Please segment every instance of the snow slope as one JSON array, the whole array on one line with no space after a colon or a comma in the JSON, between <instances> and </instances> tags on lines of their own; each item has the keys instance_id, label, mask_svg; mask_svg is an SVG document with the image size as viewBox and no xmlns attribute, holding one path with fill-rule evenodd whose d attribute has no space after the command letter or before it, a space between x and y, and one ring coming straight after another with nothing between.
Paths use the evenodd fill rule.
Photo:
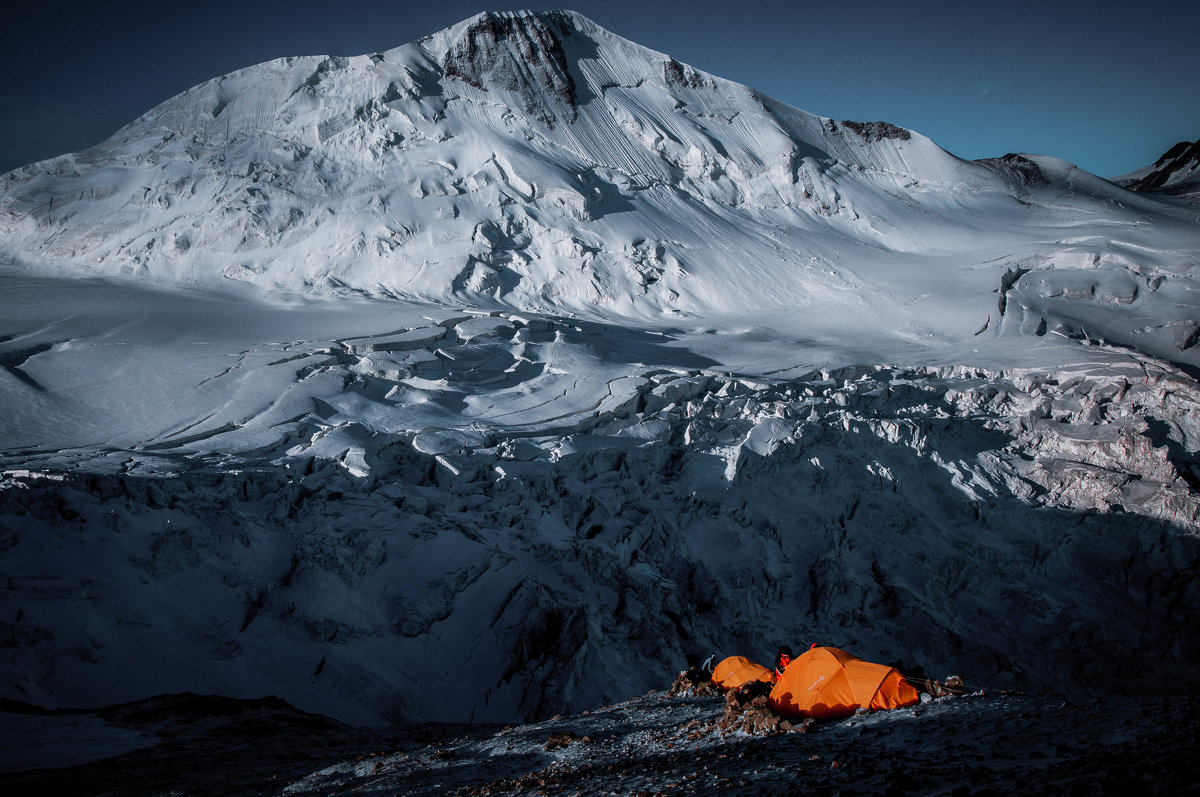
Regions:
<instances>
[{"instance_id":1,"label":"snow slope","mask_svg":"<svg viewBox=\"0 0 1200 797\"><path fill-rule=\"evenodd\" d=\"M1196 321L1191 291L1196 220L1049 158L1014 157L972 164L953 157L919 134L883 123L834 122L787 106L608 33L578 15L566 13L485 14L396 50L351 58L315 57L276 60L209 81L157 107L96 148L11 172L0 183L3 254L25 271L54 274L139 275L206 285L236 280L291 290L350 290L443 303L651 319L759 312L787 314L800 333L899 345L913 358L936 346L1034 330L1096 336L1195 364L1195 353L1179 353ZM1016 293L1010 312L997 304L996 291Z\"/></svg>"},{"instance_id":2,"label":"snow slope","mask_svg":"<svg viewBox=\"0 0 1200 797\"><path fill-rule=\"evenodd\" d=\"M1032 155L965 163L911 130L818 118L635 45L572 13L484 14L420 41L372 56L282 59L215 79L160 105L96 148L0 176L0 539L3 696L45 705L91 706L186 690L249 698L272 694L345 721L515 721L606 704L663 684L689 654L730 651L766 659L780 642L841 644L869 657L989 674L990 684L1076 692L1197 691L1200 439L1197 285L1200 227L1186 206L1128 191L1058 160Z\"/></svg>"}]
</instances>

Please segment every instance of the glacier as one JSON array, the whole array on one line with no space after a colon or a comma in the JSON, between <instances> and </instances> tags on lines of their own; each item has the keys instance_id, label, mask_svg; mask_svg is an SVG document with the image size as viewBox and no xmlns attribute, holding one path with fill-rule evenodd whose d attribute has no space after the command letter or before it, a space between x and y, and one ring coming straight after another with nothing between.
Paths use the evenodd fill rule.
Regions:
<instances>
[{"instance_id":1,"label":"glacier","mask_svg":"<svg viewBox=\"0 0 1200 797\"><path fill-rule=\"evenodd\" d=\"M181 690L257 699L267 694L348 722L514 722L592 708L661 687L689 656L732 651L767 658L780 642L839 644L871 658L964 673L991 686L1074 693L1195 693L1200 559L1200 314L1196 300L1200 229L1193 192L1132 191L1053 158L1024 153L964 162L913 130L818 117L629 42L570 12L488 13L386 53L273 60L206 82L154 108L99 146L0 175L0 540L4 697L47 706L95 706Z\"/></svg>"}]
</instances>

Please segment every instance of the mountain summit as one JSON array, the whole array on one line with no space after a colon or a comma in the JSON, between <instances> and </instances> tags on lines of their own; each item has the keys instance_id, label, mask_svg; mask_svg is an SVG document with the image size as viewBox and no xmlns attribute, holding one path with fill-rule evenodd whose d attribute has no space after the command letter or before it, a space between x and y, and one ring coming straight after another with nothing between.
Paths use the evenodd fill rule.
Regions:
<instances>
[{"instance_id":1,"label":"mountain summit","mask_svg":"<svg viewBox=\"0 0 1200 797\"><path fill-rule=\"evenodd\" d=\"M1064 163L1034 156L972 163L954 157L920 134L881 122L840 122L806 113L625 40L572 12L487 13L395 50L356 57L283 58L213 79L156 107L96 148L13 171L0 179L0 253L24 269L57 274L132 276L210 285L234 280L287 290L341 292L527 310L649 317L804 310L816 330L861 337L864 328L944 345L1012 324L1082 336L1084 327L1054 306L1060 296L1093 296L1108 337L1174 358L1190 333L1185 326L1137 334L1107 310L1135 299L1153 316L1181 263L1165 254L1178 223L1164 218L1149 237L1137 219L1159 206ZM1054 242L1026 235L1028 224L1074 224L1075 207L1106 219L1104 232Z\"/></svg>"}]
</instances>

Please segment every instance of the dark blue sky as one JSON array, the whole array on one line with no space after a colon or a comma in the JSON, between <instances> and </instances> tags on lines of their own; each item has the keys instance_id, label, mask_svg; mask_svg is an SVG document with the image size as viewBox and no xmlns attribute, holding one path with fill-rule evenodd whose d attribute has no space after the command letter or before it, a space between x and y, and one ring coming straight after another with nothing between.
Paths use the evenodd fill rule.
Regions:
<instances>
[{"instance_id":1,"label":"dark blue sky","mask_svg":"<svg viewBox=\"0 0 1200 797\"><path fill-rule=\"evenodd\" d=\"M1116 176L1150 163L1177 141L1200 139L1200 46L1200 4L1194 0L1140 0L1080 2L905 2L868 0L809 2L648 2L575 0L565 3L613 32L721 76L747 84L805 110L839 119L884 120L923 132L956 155L972 159L1020 151L1058 156L1104 176ZM287 0L207 0L201 3L137 2L45 2L35 9L9 13L5 25L5 70L0 92L0 171L98 143L124 124L165 99L209 78L283 55L357 55L398 46L484 10L563 7L563 3L527 3L517 6L454 0Z\"/></svg>"}]
</instances>

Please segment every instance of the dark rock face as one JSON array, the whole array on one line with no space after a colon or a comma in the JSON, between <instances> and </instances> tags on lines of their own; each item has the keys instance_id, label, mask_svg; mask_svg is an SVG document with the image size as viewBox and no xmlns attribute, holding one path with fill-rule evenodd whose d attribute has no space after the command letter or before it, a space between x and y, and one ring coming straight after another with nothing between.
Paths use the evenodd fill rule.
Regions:
<instances>
[{"instance_id":1,"label":"dark rock face","mask_svg":"<svg viewBox=\"0 0 1200 797\"><path fill-rule=\"evenodd\" d=\"M1012 179L1016 186L1031 189L1046 185L1047 181L1040 167L1033 161L1021 155L1010 153L1000 158L981 159L975 162Z\"/></svg>"},{"instance_id":2,"label":"dark rock face","mask_svg":"<svg viewBox=\"0 0 1200 797\"><path fill-rule=\"evenodd\" d=\"M664 64L664 78L668 84L673 87L699 89L703 88L714 89L711 80L708 80L694 69L671 58Z\"/></svg>"},{"instance_id":3,"label":"dark rock face","mask_svg":"<svg viewBox=\"0 0 1200 797\"><path fill-rule=\"evenodd\" d=\"M886 139L891 139L909 141L912 136L908 130L886 122L870 122L842 121L841 124L865 140L870 141L878 141Z\"/></svg>"},{"instance_id":4,"label":"dark rock face","mask_svg":"<svg viewBox=\"0 0 1200 797\"><path fill-rule=\"evenodd\" d=\"M569 122L575 118L576 88L570 73L561 37L572 35L573 25L569 17L555 13L513 16L488 13L480 16L449 49L442 66L446 77L456 77L481 90L504 90L518 93L523 99L524 111L551 125L556 117L565 117Z\"/></svg>"},{"instance_id":5,"label":"dark rock face","mask_svg":"<svg viewBox=\"0 0 1200 797\"><path fill-rule=\"evenodd\" d=\"M1200 180L1200 139L1195 142L1179 142L1169 150L1154 163L1154 171L1127 185L1130 190L1144 192L1162 189L1170 182L1178 183L1181 179L1190 183Z\"/></svg>"}]
</instances>

